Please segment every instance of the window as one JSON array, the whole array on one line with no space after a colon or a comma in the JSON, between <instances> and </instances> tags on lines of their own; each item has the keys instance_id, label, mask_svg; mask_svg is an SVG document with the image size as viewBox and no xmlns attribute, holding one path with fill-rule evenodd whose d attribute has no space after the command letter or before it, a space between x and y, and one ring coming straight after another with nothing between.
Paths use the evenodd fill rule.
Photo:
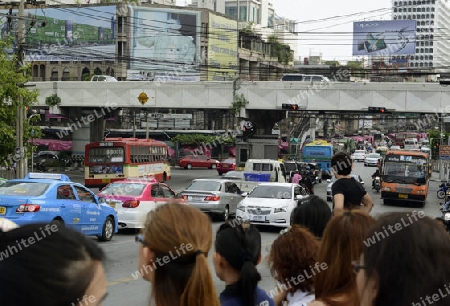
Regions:
<instances>
[{"instance_id":1,"label":"window","mask_svg":"<svg viewBox=\"0 0 450 306\"><path fill-rule=\"evenodd\" d=\"M97 204L97 203L93 194L86 189L82 187L78 186L74 186L75 190L80 201L92 203Z\"/></svg>"},{"instance_id":2,"label":"window","mask_svg":"<svg viewBox=\"0 0 450 306\"><path fill-rule=\"evenodd\" d=\"M162 194L164 198L175 198L175 192L174 192L168 188L168 187L164 185L160 185L160 187Z\"/></svg>"},{"instance_id":3,"label":"window","mask_svg":"<svg viewBox=\"0 0 450 306\"><path fill-rule=\"evenodd\" d=\"M151 197L156 198L162 197L162 195L163 195L161 191L160 192L159 184L153 184L151 187Z\"/></svg>"},{"instance_id":4,"label":"window","mask_svg":"<svg viewBox=\"0 0 450 306\"><path fill-rule=\"evenodd\" d=\"M225 14L234 18L235 20L237 17L237 8L236 6L232 6L230 7L226 7L225 10Z\"/></svg>"},{"instance_id":5,"label":"window","mask_svg":"<svg viewBox=\"0 0 450 306\"><path fill-rule=\"evenodd\" d=\"M122 147L94 147L89 149L89 162L92 163L123 163L124 161L124 148Z\"/></svg>"},{"instance_id":6,"label":"window","mask_svg":"<svg viewBox=\"0 0 450 306\"><path fill-rule=\"evenodd\" d=\"M75 197L71 186L69 185L62 185L57 187L57 199L67 199L65 200L75 199Z\"/></svg>"}]
</instances>

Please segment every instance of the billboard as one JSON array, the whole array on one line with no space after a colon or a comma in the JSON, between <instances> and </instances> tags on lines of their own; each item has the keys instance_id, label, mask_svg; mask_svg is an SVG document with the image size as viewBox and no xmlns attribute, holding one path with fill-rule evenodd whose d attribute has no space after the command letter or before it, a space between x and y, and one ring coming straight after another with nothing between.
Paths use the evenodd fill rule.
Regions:
<instances>
[{"instance_id":1,"label":"billboard","mask_svg":"<svg viewBox=\"0 0 450 306\"><path fill-rule=\"evenodd\" d=\"M200 81L200 67L201 63L200 44L200 35L201 25L200 12L187 10L132 6L128 6L131 15L129 52L130 56L130 69L127 70L127 80L140 80L143 75L154 80L173 81Z\"/></svg>"},{"instance_id":2,"label":"billboard","mask_svg":"<svg viewBox=\"0 0 450 306\"><path fill-rule=\"evenodd\" d=\"M353 56L362 55L410 55L415 54L416 38L416 20L393 20L389 21L375 21L353 22Z\"/></svg>"},{"instance_id":3,"label":"billboard","mask_svg":"<svg viewBox=\"0 0 450 306\"><path fill-rule=\"evenodd\" d=\"M208 58L208 81L225 81L232 80L236 77L238 69L237 58L237 25L236 21L209 13L209 21Z\"/></svg>"},{"instance_id":4,"label":"billboard","mask_svg":"<svg viewBox=\"0 0 450 306\"><path fill-rule=\"evenodd\" d=\"M70 7L32 9L25 9L25 52L27 61L115 61L115 47L116 5L108 6ZM5 39L12 36L17 38L18 19L13 17L9 25L7 19L8 10L0 10L0 39ZM15 49L15 40L11 49L6 51L12 53ZM13 11L13 15L17 15L17 11Z\"/></svg>"}]
</instances>

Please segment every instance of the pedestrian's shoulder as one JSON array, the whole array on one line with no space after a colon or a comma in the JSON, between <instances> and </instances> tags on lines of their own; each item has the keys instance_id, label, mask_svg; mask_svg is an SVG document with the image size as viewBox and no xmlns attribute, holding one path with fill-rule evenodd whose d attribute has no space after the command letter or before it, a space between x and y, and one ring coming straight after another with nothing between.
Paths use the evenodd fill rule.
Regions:
<instances>
[{"instance_id":1,"label":"pedestrian's shoulder","mask_svg":"<svg viewBox=\"0 0 450 306\"><path fill-rule=\"evenodd\" d=\"M258 288L257 286L256 291L257 306L275 306L274 300L268 295L266 291L265 291L259 287Z\"/></svg>"}]
</instances>

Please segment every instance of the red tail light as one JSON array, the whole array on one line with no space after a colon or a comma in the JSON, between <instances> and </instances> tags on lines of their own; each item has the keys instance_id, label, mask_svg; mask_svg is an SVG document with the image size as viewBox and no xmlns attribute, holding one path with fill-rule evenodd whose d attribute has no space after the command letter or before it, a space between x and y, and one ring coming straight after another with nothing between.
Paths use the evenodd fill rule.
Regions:
<instances>
[{"instance_id":1,"label":"red tail light","mask_svg":"<svg viewBox=\"0 0 450 306\"><path fill-rule=\"evenodd\" d=\"M208 196L203 200L208 201L219 201L220 199L220 197L218 196Z\"/></svg>"},{"instance_id":2,"label":"red tail light","mask_svg":"<svg viewBox=\"0 0 450 306\"><path fill-rule=\"evenodd\" d=\"M123 208L135 208L139 206L140 202L139 200L129 200L125 201L122 205Z\"/></svg>"},{"instance_id":3,"label":"red tail light","mask_svg":"<svg viewBox=\"0 0 450 306\"><path fill-rule=\"evenodd\" d=\"M222 167L222 165L223 164L219 163L218 162L217 167Z\"/></svg>"},{"instance_id":4,"label":"red tail light","mask_svg":"<svg viewBox=\"0 0 450 306\"><path fill-rule=\"evenodd\" d=\"M38 212L40 209L40 205L28 204L22 204L16 209L16 213L34 212Z\"/></svg>"}]
</instances>

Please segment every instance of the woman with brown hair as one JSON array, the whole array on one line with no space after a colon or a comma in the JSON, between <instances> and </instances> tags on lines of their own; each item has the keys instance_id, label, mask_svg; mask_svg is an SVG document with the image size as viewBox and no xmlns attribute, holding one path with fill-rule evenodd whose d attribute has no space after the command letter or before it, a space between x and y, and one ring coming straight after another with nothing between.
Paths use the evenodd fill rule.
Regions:
<instances>
[{"instance_id":1,"label":"woman with brown hair","mask_svg":"<svg viewBox=\"0 0 450 306\"><path fill-rule=\"evenodd\" d=\"M170 203L160 206L149 213L143 235L138 235L135 240L142 244L139 248L139 270L144 279L152 283L152 291L150 299L150 305L163 306L202 306L206 305L219 306L219 300L213 282L207 259L208 253L212 244L212 228L209 218L198 209L180 203Z\"/></svg>"},{"instance_id":2,"label":"woman with brown hair","mask_svg":"<svg viewBox=\"0 0 450 306\"><path fill-rule=\"evenodd\" d=\"M301 306L306 305L314 300L315 275L321 272L322 268L326 269L326 265L317 265L317 258L319 250L319 242L315 236L305 228L298 225L294 225L288 231L280 235L273 243L267 260L269 265L272 276L277 280L278 284L276 293L280 294L280 289L286 293L286 300L289 306Z\"/></svg>"},{"instance_id":3,"label":"woman with brown hair","mask_svg":"<svg viewBox=\"0 0 450 306\"><path fill-rule=\"evenodd\" d=\"M359 306L359 302L356 285L356 279L354 271L353 273L352 261L358 260L362 251L364 238L368 232L371 225L375 224L375 219L366 213L359 209L347 210L333 217L326 228L323 236L318 258L318 263L326 263L327 269L318 273L315 283L315 290L316 300L309 306Z\"/></svg>"}]
</instances>

